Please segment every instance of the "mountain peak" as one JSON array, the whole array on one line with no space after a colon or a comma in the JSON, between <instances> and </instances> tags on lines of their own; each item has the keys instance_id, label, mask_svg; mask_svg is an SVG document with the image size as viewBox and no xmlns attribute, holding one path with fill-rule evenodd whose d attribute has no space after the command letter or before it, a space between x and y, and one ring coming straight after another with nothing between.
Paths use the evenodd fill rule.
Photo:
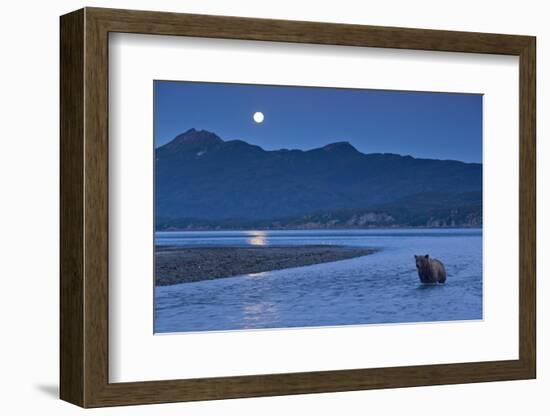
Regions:
<instances>
[{"instance_id":1,"label":"mountain peak","mask_svg":"<svg viewBox=\"0 0 550 416\"><path fill-rule=\"evenodd\" d=\"M224 142L218 135L206 130L196 130L194 127L178 135L171 141L159 147L158 150L165 151L176 152L189 150L193 150L199 148L207 148L224 143Z\"/></svg>"},{"instance_id":2,"label":"mountain peak","mask_svg":"<svg viewBox=\"0 0 550 416\"><path fill-rule=\"evenodd\" d=\"M341 142L336 142L328 144L321 148L322 150L327 151L349 151L358 152L358 151L352 144L347 141L339 141Z\"/></svg>"},{"instance_id":3,"label":"mountain peak","mask_svg":"<svg viewBox=\"0 0 550 416\"><path fill-rule=\"evenodd\" d=\"M195 142L215 142L220 143L224 141L218 136L216 134L206 130L197 130L194 128L192 128L177 136L173 139L171 143L178 142L184 142L188 143Z\"/></svg>"}]
</instances>

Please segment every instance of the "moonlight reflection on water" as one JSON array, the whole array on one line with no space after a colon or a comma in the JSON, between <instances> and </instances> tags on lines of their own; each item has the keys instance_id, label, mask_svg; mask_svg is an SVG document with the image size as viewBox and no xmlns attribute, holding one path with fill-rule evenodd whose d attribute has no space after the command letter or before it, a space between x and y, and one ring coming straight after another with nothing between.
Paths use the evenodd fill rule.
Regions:
<instances>
[{"instance_id":1,"label":"moonlight reflection on water","mask_svg":"<svg viewBox=\"0 0 550 416\"><path fill-rule=\"evenodd\" d=\"M249 245L258 246L263 246L267 245L267 241L266 239L267 233L264 231L249 231L251 232L247 232L249 236L248 240L247 241Z\"/></svg>"}]
</instances>

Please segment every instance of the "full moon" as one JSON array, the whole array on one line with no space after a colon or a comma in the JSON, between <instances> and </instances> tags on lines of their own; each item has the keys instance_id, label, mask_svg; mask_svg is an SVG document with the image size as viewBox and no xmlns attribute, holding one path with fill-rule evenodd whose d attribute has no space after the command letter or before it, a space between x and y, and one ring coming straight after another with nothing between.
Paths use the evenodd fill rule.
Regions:
<instances>
[{"instance_id":1,"label":"full moon","mask_svg":"<svg viewBox=\"0 0 550 416\"><path fill-rule=\"evenodd\" d=\"M254 121L257 123L262 123L264 119L264 114L261 112L255 112L253 116Z\"/></svg>"}]
</instances>

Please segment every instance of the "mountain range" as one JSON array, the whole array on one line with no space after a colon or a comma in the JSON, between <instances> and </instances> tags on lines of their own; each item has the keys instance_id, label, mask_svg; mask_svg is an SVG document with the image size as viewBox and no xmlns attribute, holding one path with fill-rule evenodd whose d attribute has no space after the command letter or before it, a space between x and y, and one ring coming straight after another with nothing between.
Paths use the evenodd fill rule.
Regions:
<instances>
[{"instance_id":1,"label":"mountain range","mask_svg":"<svg viewBox=\"0 0 550 416\"><path fill-rule=\"evenodd\" d=\"M224 140L210 131L190 129L155 150L155 202L157 230L180 229L313 228L414 227L479 227L482 223L482 164L448 160L424 159L388 153L363 154L348 142L337 142L310 150L282 149L269 151L241 140Z\"/></svg>"}]
</instances>

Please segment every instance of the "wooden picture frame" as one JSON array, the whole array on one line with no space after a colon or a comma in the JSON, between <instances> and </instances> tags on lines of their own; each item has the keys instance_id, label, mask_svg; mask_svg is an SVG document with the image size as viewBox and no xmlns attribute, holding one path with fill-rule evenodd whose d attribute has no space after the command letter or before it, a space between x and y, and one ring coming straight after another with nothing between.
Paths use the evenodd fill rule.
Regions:
<instances>
[{"instance_id":1,"label":"wooden picture frame","mask_svg":"<svg viewBox=\"0 0 550 416\"><path fill-rule=\"evenodd\" d=\"M536 284L535 267L536 263L535 92L535 37L524 36L321 23L92 8L86 8L61 16L61 93L61 146L60 339L60 395L62 399L83 407L93 407L344 391L536 378ZM112 32L288 42L492 54L514 55L519 57L520 180L519 327L519 360L514 360L297 373L122 383L110 383L108 377L108 170L108 36Z\"/></svg>"}]
</instances>

